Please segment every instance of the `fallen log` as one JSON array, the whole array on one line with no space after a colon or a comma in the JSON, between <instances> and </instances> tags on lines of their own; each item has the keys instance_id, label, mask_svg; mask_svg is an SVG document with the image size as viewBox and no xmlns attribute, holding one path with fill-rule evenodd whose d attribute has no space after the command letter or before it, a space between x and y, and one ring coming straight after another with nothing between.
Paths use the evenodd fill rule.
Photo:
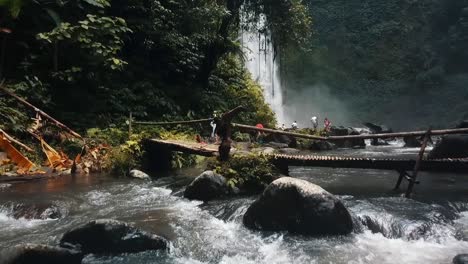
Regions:
<instances>
[{"instance_id":1,"label":"fallen log","mask_svg":"<svg viewBox=\"0 0 468 264\"><path fill-rule=\"evenodd\" d=\"M0 90L13 97L19 101L23 104L33 109L42 116L48 119L54 123L58 127L67 131L74 136L78 138L83 140L82 136L68 127L52 117L40 109L25 100L14 93L3 87L3 81L0 85Z\"/></svg>"}]
</instances>

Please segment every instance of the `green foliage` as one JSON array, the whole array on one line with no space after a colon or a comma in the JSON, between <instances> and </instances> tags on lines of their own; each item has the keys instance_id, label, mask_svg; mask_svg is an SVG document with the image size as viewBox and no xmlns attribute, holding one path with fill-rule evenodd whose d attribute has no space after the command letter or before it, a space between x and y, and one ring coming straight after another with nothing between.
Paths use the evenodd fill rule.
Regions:
<instances>
[{"instance_id":1,"label":"green foliage","mask_svg":"<svg viewBox=\"0 0 468 264\"><path fill-rule=\"evenodd\" d=\"M38 39L43 40L51 44L61 41L65 41L70 43L77 44L78 48L85 51L88 56L92 56L98 63L102 62L113 70L118 69L122 69L126 62L117 57L123 45L122 36L132 31L127 27L124 19L116 17L104 17L88 14L85 20L80 21L75 25L65 22L49 32L37 34ZM82 70L77 67L69 69L73 72L78 72Z\"/></svg>"},{"instance_id":2,"label":"green foliage","mask_svg":"<svg viewBox=\"0 0 468 264\"><path fill-rule=\"evenodd\" d=\"M141 135L132 135L131 138L124 143L116 147L112 148L109 159L111 164L110 167L112 172L116 173L118 175L125 175L132 169L140 167L144 153L141 142L142 138Z\"/></svg>"},{"instance_id":3,"label":"green foliage","mask_svg":"<svg viewBox=\"0 0 468 264\"><path fill-rule=\"evenodd\" d=\"M180 169L193 166L196 165L197 161L197 159L195 155L179 152L174 152L172 155L171 165L172 169Z\"/></svg>"},{"instance_id":4,"label":"green foliage","mask_svg":"<svg viewBox=\"0 0 468 264\"><path fill-rule=\"evenodd\" d=\"M108 144L112 146L117 146L126 142L128 138L128 132L124 130L116 128L109 128L102 129L98 128L91 128L86 131L86 138L91 141L95 142L97 144L103 143Z\"/></svg>"},{"instance_id":5,"label":"green foliage","mask_svg":"<svg viewBox=\"0 0 468 264\"><path fill-rule=\"evenodd\" d=\"M106 0L82 0L89 4L97 7L103 8L108 7L110 6L110 2Z\"/></svg>"},{"instance_id":6,"label":"green foliage","mask_svg":"<svg viewBox=\"0 0 468 264\"><path fill-rule=\"evenodd\" d=\"M309 12L314 21L313 27L314 37L308 43L306 51L290 47L281 60L281 75L289 91L289 100L296 101L291 95L296 93L302 96L318 90L317 95L329 94L311 102L320 111L325 112L330 102L338 100L338 112L348 114L343 118L338 114L332 120L342 119L342 122L358 126L369 120L387 124L401 130L424 128L429 124L444 127L450 126L465 115L468 104L464 99L468 94L466 87L468 60L467 43L466 36L468 32L468 15L464 10L467 3L463 1L405 0L401 1L373 0L308 0Z\"/></svg>"},{"instance_id":7,"label":"green foliage","mask_svg":"<svg viewBox=\"0 0 468 264\"><path fill-rule=\"evenodd\" d=\"M310 40L311 32L310 28L312 24L312 20L308 9L303 0L287 0L283 1L269 0L247 0L245 3L245 10L247 13L251 13L250 21L251 25L256 23L261 15L265 15L267 22L264 28L257 29L260 31L270 30L272 34L273 40L276 48L281 51L280 55L286 57L286 54L283 54L287 47L306 49Z\"/></svg>"},{"instance_id":8,"label":"green foliage","mask_svg":"<svg viewBox=\"0 0 468 264\"><path fill-rule=\"evenodd\" d=\"M250 142L250 134L246 133L242 133L238 131L237 131L233 133L232 138L234 141L239 142Z\"/></svg>"},{"instance_id":9,"label":"green foliage","mask_svg":"<svg viewBox=\"0 0 468 264\"><path fill-rule=\"evenodd\" d=\"M137 120L172 120L205 118L211 115L214 110L225 111L242 104L249 109L235 121L251 124L261 123L268 127L273 127L277 121L268 105L264 103L261 88L243 68L238 38L241 4L249 2L229 0L224 1L142 0L84 0L59 2L38 0L25 2L21 7L21 14L15 19L5 19L4 24L15 31L6 40L7 48L2 75L21 90L27 90L24 94L39 107L75 129L83 131L91 127L106 128L113 124L120 128L131 111ZM296 45L307 35L301 28L310 23L310 19L302 14L303 3L297 0L289 0L284 3L266 0L261 2L261 12L265 12L269 21L268 27L277 37L275 44ZM123 142L118 134L106 139L114 145ZM250 5L252 9L258 6Z\"/></svg>"},{"instance_id":10,"label":"green foliage","mask_svg":"<svg viewBox=\"0 0 468 264\"><path fill-rule=\"evenodd\" d=\"M251 154L247 155L233 155L228 162L212 162L208 166L215 170L215 172L227 178L229 186L238 188L243 191L254 192L260 191L262 190L275 179L275 174L276 172L274 167L266 156L259 154Z\"/></svg>"},{"instance_id":11,"label":"green foliage","mask_svg":"<svg viewBox=\"0 0 468 264\"><path fill-rule=\"evenodd\" d=\"M23 1L25 0L0 0L0 7L3 7L7 8L11 16L15 18L18 17L19 14L23 5Z\"/></svg>"},{"instance_id":12,"label":"green foliage","mask_svg":"<svg viewBox=\"0 0 468 264\"><path fill-rule=\"evenodd\" d=\"M211 107L206 114L218 109L225 111L240 105L244 105L248 110L239 114L239 122L247 124L254 124L261 123L266 127L275 127L276 123L276 118L270 107L265 102L263 96L262 89L257 83L253 81L249 73L243 67L238 56L231 55L225 57L219 62L218 67L210 79L210 85L213 91L219 91L216 93L207 93L202 99L202 103ZM221 101L224 98L230 98L229 102ZM213 104L213 102L219 102L219 105Z\"/></svg>"}]
</instances>

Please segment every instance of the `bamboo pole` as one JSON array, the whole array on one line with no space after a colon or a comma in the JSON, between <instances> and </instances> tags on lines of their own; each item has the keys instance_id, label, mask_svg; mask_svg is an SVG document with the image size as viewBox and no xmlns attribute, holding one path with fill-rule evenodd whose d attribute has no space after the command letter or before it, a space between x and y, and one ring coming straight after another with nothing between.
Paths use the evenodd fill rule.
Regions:
<instances>
[{"instance_id":1,"label":"bamboo pole","mask_svg":"<svg viewBox=\"0 0 468 264\"><path fill-rule=\"evenodd\" d=\"M431 129L429 128L426 133L417 158L415 164L413 171L413 175L411 176L407 190L404 197L408 198L410 197L413 187L416 182L416 178L419 171L420 164L423 158L424 152L431 134Z\"/></svg>"},{"instance_id":2,"label":"bamboo pole","mask_svg":"<svg viewBox=\"0 0 468 264\"><path fill-rule=\"evenodd\" d=\"M132 121L133 124L144 125L171 125L186 124L205 123L211 122L214 119L210 118L206 118L208 119L189 120L176 121L166 122L160 122L142 121Z\"/></svg>"},{"instance_id":3,"label":"bamboo pole","mask_svg":"<svg viewBox=\"0 0 468 264\"><path fill-rule=\"evenodd\" d=\"M241 128L244 129L257 131L269 133L284 135L291 136L299 138L313 139L318 140L326 140L329 138L319 136L315 136L306 134L303 134L278 130L264 128L260 128L253 126L245 125L236 123L232 123L233 127Z\"/></svg>"},{"instance_id":4,"label":"bamboo pole","mask_svg":"<svg viewBox=\"0 0 468 264\"><path fill-rule=\"evenodd\" d=\"M3 80L1 84L0 82L0 90L13 97L25 105L31 108L32 108L38 113L53 122L59 127L67 131L74 136L83 140L82 136L57 120L51 117L51 116L44 112L40 109L28 102L14 93L3 87Z\"/></svg>"},{"instance_id":5,"label":"bamboo pole","mask_svg":"<svg viewBox=\"0 0 468 264\"><path fill-rule=\"evenodd\" d=\"M411 136L424 136L427 131L396 132L396 133L371 134L363 135L336 136L323 137L284 131L280 130L269 129L246 125L241 124L233 123L233 126L244 129L264 132L291 136L301 138L320 140L335 140L358 139L386 138L404 137ZM430 133L431 137L433 135L458 134L463 133L468 133L468 128L457 128L459 129L454 129L432 130Z\"/></svg>"},{"instance_id":6,"label":"bamboo pole","mask_svg":"<svg viewBox=\"0 0 468 264\"><path fill-rule=\"evenodd\" d=\"M417 136L423 136L425 135L427 131L413 131L409 132L402 132L390 133L376 134L360 135L338 136L332 136L325 138L328 140L333 140L356 139L361 139L384 138L406 137ZM449 129L437 130L433 130L430 132L430 136L437 135L455 134L468 133L468 128L459 128L455 129Z\"/></svg>"},{"instance_id":7,"label":"bamboo pole","mask_svg":"<svg viewBox=\"0 0 468 264\"><path fill-rule=\"evenodd\" d=\"M1 129L0 128L0 133L4 135L6 139L17 144L22 147L29 152L33 152L35 151L31 148L27 146L19 141L15 139L9 135L4 131Z\"/></svg>"}]
</instances>

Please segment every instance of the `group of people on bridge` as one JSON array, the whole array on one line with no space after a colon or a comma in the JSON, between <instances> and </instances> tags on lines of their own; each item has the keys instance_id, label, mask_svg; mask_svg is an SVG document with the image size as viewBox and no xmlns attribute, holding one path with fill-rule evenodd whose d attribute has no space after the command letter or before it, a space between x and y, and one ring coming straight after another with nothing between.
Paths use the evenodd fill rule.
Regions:
<instances>
[{"instance_id":1,"label":"group of people on bridge","mask_svg":"<svg viewBox=\"0 0 468 264\"><path fill-rule=\"evenodd\" d=\"M318 119L316 116L312 116L310 120L313 129L316 130L318 129ZM331 121L326 117L324 120L324 130L328 132L330 131L331 123ZM298 129L298 125L297 121L295 121L291 124L291 128L290 129L294 130ZM279 129L284 130L286 130L287 129L285 125L283 123Z\"/></svg>"}]
</instances>

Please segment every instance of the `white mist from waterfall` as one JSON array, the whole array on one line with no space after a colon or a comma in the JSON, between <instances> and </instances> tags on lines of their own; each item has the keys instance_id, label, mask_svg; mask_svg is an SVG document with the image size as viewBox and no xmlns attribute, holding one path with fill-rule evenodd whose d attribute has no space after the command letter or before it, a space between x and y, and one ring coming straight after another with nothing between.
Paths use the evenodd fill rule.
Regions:
<instances>
[{"instance_id":1,"label":"white mist from waterfall","mask_svg":"<svg viewBox=\"0 0 468 264\"><path fill-rule=\"evenodd\" d=\"M241 34L241 40L242 50L245 56L245 66L251 74L253 79L259 83L263 89L263 93L265 100L270 106L275 113L277 120L280 125L287 121L284 114L282 93L280 77L278 71L278 56L275 56L270 32L267 29L266 32L262 33L255 29L250 30L242 29ZM259 28L263 26L265 22L264 17L260 16Z\"/></svg>"}]
</instances>

